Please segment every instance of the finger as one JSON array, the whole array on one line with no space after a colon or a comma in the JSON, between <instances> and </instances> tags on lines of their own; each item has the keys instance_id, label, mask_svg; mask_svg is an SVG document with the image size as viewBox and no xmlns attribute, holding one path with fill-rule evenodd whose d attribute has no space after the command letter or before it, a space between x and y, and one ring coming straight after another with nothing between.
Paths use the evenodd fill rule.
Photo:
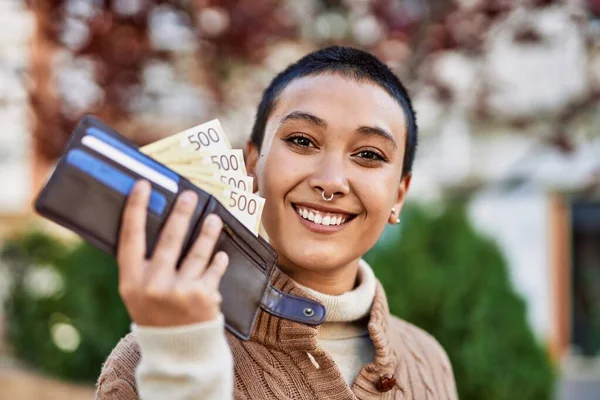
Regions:
<instances>
[{"instance_id":1,"label":"finger","mask_svg":"<svg viewBox=\"0 0 600 400\"><path fill-rule=\"evenodd\" d=\"M177 199L175 205L164 226L161 233L151 261L151 274L158 274L162 275L168 272L173 273L178 259L181 253L184 239L189 228L190 220L197 203L198 199L197 195L191 191L184 191Z\"/></svg>"},{"instance_id":2,"label":"finger","mask_svg":"<svg viewBox=\"0 0 600 400\"><path fill-rule=\"evenodd\" d=\"M180 269L179 276L183 279L195 279L203 273L207 266L223 226L222 220L216 214L210 214L204 220L201 231L199 235L190 249L183 262Z\"/></svg>"},{"instance_id":3,"label":"finger","mask_svg":"<svg viewBox=\"0 0 600 400\"><path fill-rule=\"evenodd\" d=\"M151 191L151 186L149 182L145 181L138 181L131 190L123 212L118 243L117 254L117 259L119 267L119 282L126 282L138 279L142 271L142 263L145 257L146 247L146 229L147 207Z\"/></svg>"},{"instance_id":4,"label":"finger","mask_svg":"<svg viewBox=\"0 0 600 400\"><path fill-rule=\"evenodd\" d=\"M229 259L228 255L224 252L220 251L214 256L212 261L210 265L203 274L201 279L205 282L206 287L211 288L218 290L222 277L224 274L229 263Z\"/></svg>"}]
</instances>

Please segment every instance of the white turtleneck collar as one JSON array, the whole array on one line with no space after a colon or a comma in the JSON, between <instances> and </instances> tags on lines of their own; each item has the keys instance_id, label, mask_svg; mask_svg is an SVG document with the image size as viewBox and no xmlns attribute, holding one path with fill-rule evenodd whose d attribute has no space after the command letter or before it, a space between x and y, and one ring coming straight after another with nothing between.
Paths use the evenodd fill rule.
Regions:
<instances>
[{"instance_id":1,"label":"white turtleneck collar","mask_svg":"<svg viewBox=\"0 0 600 400\"><path fill-rule=\"evenodd\" d=\"M351 291L338 295L328 295L300 285L299 286L318 301L324 305L326 309L326 322L319 327L319 338L326 339L341 339L354 337L368 335L368 317L374 299L376 288L376 279L371 268L364 260L360 260L357 279L357 286Z\"/></svg>"}]
</instances>

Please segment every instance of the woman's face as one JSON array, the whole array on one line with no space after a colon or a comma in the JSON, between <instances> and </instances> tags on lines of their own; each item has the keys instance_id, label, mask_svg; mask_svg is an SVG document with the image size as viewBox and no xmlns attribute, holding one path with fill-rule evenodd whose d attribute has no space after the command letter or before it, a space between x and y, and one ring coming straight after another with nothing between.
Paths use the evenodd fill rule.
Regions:
<instances>
[{"instance_id":1,"label":"woman's face","mask_svg":"<svg viewBox=\"0 0 600 400\"><path fill-rule=\"evenodd\" d=\"M261 153L251 144L248 149L248 169L255 177L260 195L266 199L262 220L270 241L279 253L280 265L289 268L301 268L316 271L330 270L355 262L374 245L389 220L392 207L400 211L411 177L401 178L406 136L406 124L403 111L398 103L380 87L368 82L357 82L332 73L293 80L281 93L267 123ZM326 198L335 195L331 201L326 201L321 197L324 190Z\"/></svg>"}]
</instances>

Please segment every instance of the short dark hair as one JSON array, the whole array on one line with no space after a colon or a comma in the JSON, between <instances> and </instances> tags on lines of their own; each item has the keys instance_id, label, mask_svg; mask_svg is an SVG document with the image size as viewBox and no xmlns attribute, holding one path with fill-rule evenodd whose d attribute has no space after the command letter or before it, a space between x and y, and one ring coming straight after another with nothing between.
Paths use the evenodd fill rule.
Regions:
<instances>
[{"instance_id":1,"label":"short dark hair","mask_svg":"<svg viewBox=\"0 0 600 400\"><path fill-rule=\"evenodd\" d=\"M417 130L416 116L408 92L397 76L381 61L373 55L367 52L353 48L336 46L332 46L315 51L308 54L289 66L274 78L264 92L258 107L250 139L253 144L260 150L264 136L267 120L275 107L278 96L293 80L308 76L312 76L328 72L334 73L358 81L370 81L380 86L398 102L404 112L407 125L405 153L402 171L403 177L412 171L417 145Z\"/></svg>"}]
</instances>

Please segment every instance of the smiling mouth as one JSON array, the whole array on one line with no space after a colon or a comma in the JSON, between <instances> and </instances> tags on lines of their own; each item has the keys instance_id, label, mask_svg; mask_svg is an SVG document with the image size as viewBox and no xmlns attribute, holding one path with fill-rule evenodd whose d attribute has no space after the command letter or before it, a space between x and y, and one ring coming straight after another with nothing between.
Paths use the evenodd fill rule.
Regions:
<instances>
[{"instance_id":1,"label":"smiling mouth","mask_svg":"<svg viewBox=\"0 0 600 400\"><path fill-rule=\"evenodd\" d=\"M337 226L342 225L350 221L356 217L356 214L336 213L325 212L309 207L301 205L292 204L293 207L298 215L304 219L318 225L329 226Z\"/></svg>"}]
</instances>

